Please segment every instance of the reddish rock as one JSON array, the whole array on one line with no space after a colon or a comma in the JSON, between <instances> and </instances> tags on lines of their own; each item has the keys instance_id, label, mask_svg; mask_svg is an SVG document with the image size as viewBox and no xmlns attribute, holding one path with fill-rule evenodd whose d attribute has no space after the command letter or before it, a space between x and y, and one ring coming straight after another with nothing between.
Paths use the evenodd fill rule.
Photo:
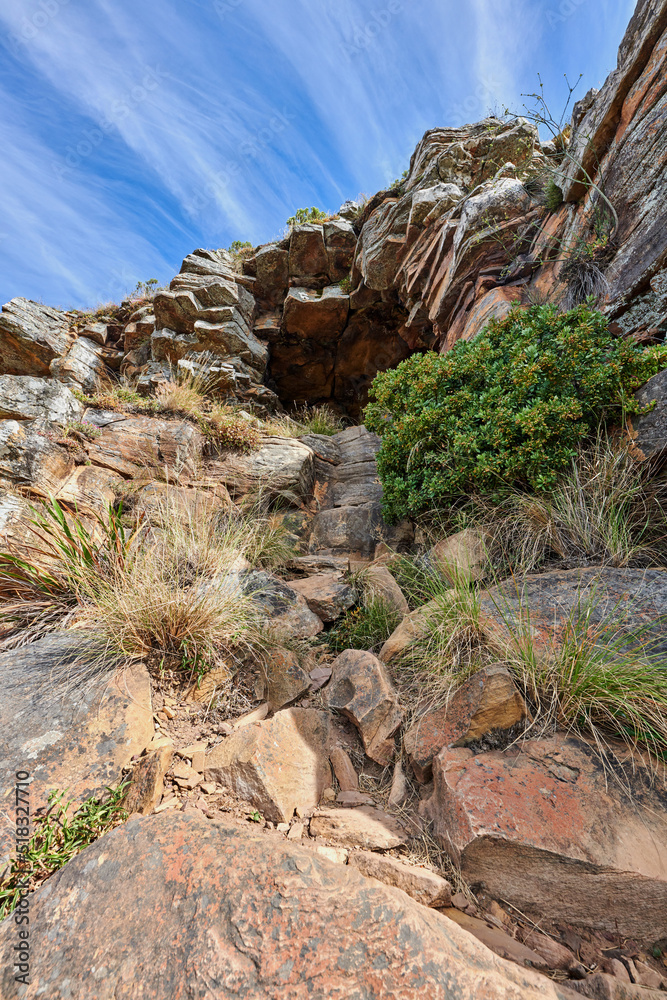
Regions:
<instances>
[{"instance_id":1,"label":"reddish rock","mask_svg":"<svg viewBox=\"0 0 667 1000\"><path fill-rule=\"evenodd\" d=\"M404 863L392 857L366 851L353 851L349 857L349 864L368 877L374 878L386 884L402 890L424 906L437 907L448 907L451 902L451 887L449 882L431 870Z\"/></svg>"},{"instance_id":2,"label":"reddish rock","mask_svg":"<svg viewBox=\"0 0 667 1000\"><path fill-rule=\"evenodd\" d=\"M409 611L408 603L400 587L386 566L379 565L372 565L365 571L364 582L365 587L401 614L407 615Z\"/></svg>"},{"instance_id":3,"label":"reddish rock","mask_svg":"<svg viewBox=\"0 0 667 1000\"><path fill-rule=\"evenodd\" d=\"M18 375L49 376L51 362L66 354L76 335L70 331L68 317L60 311L23 298L15 298L3 306L0 315L0 370L3 374Z\"/></svg>"},{"instance_id":4,"label":"reddish rock","mask_svg":"<svg viewBox=\"0 0 667 1000\"><path fill-rule=\"evenodd\" d=\"M255 1000L323 1000L362 997L445 1000L447 996L482 997L486 1000L566 1000L567 990L535 973L503 961L437 912L423 907L398 890L369 881L349 866L338 864L291 842L227 822L209 821L199 814L169 813L134 819L97 841L50 879L31 899L31 939L41 943L30 954L30 986L20 988L26 1000L48 996L52 1000L106 1000L113 995L128 1000L251 997ZM8 998L16 993L13 964L17 929L13 921L5 921L0 929L2 956L0 991Z\"/></svg>"},{"instance_id":5,"label":"reddish rock","mask_svg":"<svg viewBox=\"0 0 667 1000\"><path fill-rule=\"evenodd\" d=\"M420 782L425 783L431 780L433 759L443 747L464 746L491 731L508 729L527 717L528 713L524 700L517 690L509 670L503 664L495 664L479 670L451 695L444 706L426 713L413 724L404 737L404 745L415 775Z\"/></svg>"},{"instance_id":6,"label":"reddish rock","mask_svg":"<svg viewBox=\"0 0 667 1000\"><path fill-rule=\"evenodd\" d=\"M249 801L265 818L274 822L290 822L296 808L302 816L316 808L324 789L331 783L331 774L327 758L328 720L326 714L310 709L287 709L276 714L272 719L245 726L207 754L204 778L231 787L240 798Z\"/></svg>"},{"instance_id":7,"label":"reddish rock","mask_svg":"<svg viewBox=\"0 0 667 1000\"><path fill-rule=\"evenodd\" d=\"M300 580L294 580L290 582L290 586L305 599L310 609L324 622L333 622L354 605L356 598L353 588L345 582L341 573L322 573Z\"/></svg>"},{"instance_id":8,"label":"reddish rock","mask_svg":"<svg viewBox=\"0 0 667 1000\"><path fill-rule=\"evenodd\" d=\"M162 797L164 789L164 778L171 765L174 753L173 747L165 746L147 754L138 761L133 770L131 781L123 800L123 807L129 815L136 813L144 815L149 815L159 803Z\"/></svg>"},{"instance_id":9,"label":"reddish rock","mask_svg":"<svg viewBox=\"0 0 667 1000\"><path fill-rule=\"evenodd\" d=\"M92 410L86 410L86 418L100 429L100 435L87 445L88 456L96 464L127 477L133 478L143 472L146 465L153 468L155 476L166 469L171 478L183 474L192 477L203 452L204 438L201 432L191 423L187 421L162 419Z\"/></svg>"},{"instance_id":10,"label":"reddish rock","mask_svg":"<svg viewBox=\"0 0 667 1000\"><path fill-rule=\"evenodd\" d=\"M325 246L323 229L322 225L314 224L306 224L292 227L290 236L289 259L289 276L294 277L328 277L328 258Z\"/></svg>"},{"instance_id":11,"label":"reddish rock","mask_svg":"<svg viewBox=\"0 0 667 1000\"><path fill-rule=\"evenodd\" d=\"M529 741L519 748L473 756L464 749L443 749L433 762L434 792L424 811L433 819L435 835L461 866L463 875L472 885L482 885L490 896L508 901L523 912L631 936L651 942L667 935L667 862L663 846L667 841L667 799L657 783L652 789L641 767L634 775L629 763L622 779L631 783L632 798L623 793L618 779L606 772L594 750L580 740L561 736Z\"/></svg>"},{"instance_id":12,"label":"reddish rock","mask_svg":"<svg viewBox=\"0 0 667 1000\"><path fill-rule=\"evenodd\" d=\"M311 679L301 666L298 657L294 651L282 648L275 648L266 651L262 659L262 664L265 680L265 695L270 711L275 712L307 693L311 686Z\"/></svg>"},{"instance_id":13,"label":"reddish rock","mask_svg":"<svg viewBox=\"0 0 667 1000\"><path fill-rule=\"evenodd\" d=\"M340 747L334 747L330 754L330 760L341 791L354 791L358 790L358 775L347 753Z\"/></svg>"},{"instance_id":14,"label":"reddish rock","mask_svg":"<svg viewBox=\"0 0 667 1000\"><path fill-rule=\"evenodd\" d=\"M30 421L0 420L0 487L30 487L38 494L44 496L52 496L56 494L74 470L74 462L71 453L65 448L55 443L31 428Z\"/></svg>"},{"instance_id":15,"label":"reddish rock","mask_svg":"<svg viewBox=\"0 0 667 1000\"><path fill-rule=\"evenodd\" d=\"M345 326L349 310L349 296L337 286L329 286L320 292L296 287L290 289L284 304L283 323L286 334L301 340L309 340L316 341L318 345L335 344L339 338Z\"/></svg>"},{"instance_id":16,"label":"reddish rock","mask_svg":"<svg viewBox=\"0 0 667 1000\"><path fill-rule=\"evenodd\" d=\"M289 276L288 271L288 252L273 244L258 249L255 257L257 280L254 290L257 297L272 305L280 305L287 290Z\"/></svg>"},{"instance_id":17,"label":"reddish rock","mask_svg":"<svg viewBox=\"0 0 667 1000\"><path fill-rule=\"evenodd\" d=\"M367 755L379 763L386 765L394 755L394 744L391 738L401 723L402 713L392 684L382 663L373 654L356 650L347 650L338 656L332 665L332 677L326 692L327 702L330 707L340 711L355 724L360 733Z\"/></svg>"},{"instance_id":18,"label":"reddish rock","mask_svg":"<svg viewBox=\"0 0 667 1000\"><path fill-rule=\"evenodd\" d=\"M357 808L345 809L328 808L319 810L310 820L310 836L325 838L345 847L357 847L373 850L389 850L406 844L406 833L404 828L396 818L378 809L368 806L362 806Z\"/></svg>"}]
</instances>

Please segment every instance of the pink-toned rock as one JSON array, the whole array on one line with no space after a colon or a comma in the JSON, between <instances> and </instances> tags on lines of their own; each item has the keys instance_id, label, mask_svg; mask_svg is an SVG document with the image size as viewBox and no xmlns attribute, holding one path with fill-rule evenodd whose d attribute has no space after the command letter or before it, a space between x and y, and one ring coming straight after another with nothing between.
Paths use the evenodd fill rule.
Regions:
<instances>
[{"instance_id":1,"label":"pink-toned rock","mask_svg":"<svg viewBox=\"0 0 667 1000\"><path fill-rule=\"evenodd\" d=\"M466 749L443 749L433 762L434 792L423 811L433 820L435 835L461 866L463 875L472 885L483 885L488 895L505 900L525 912L618 933L653 941L667 935L667 860L662 846L667 842L667 812L662 804L663 792L649 782L640 765L626 765L624 778L633 790L631 799L623 792L617 778L605 771L594 749L578 739L559 736L526 742L522 747L472 756Z\"/></svg>"},{"instance_id":2,"label":"pink-toned rock","mask_svg":"<svg viewBox=\"0 0 667 1000\"><path fill-rule=\"evenodd\" d=\"M382 811L369 806L362 806L357 808L345 809L328 808L319 810L310 820L310 836L324 838L346 847L359 847L371 850L387 850L399 847L406 843L406 831L396 818Z\"/></svg>"},{"instance_id":3,"label":"pink-toned rock","mask_svg":"<svg viewBox=\"0 0 667 1000\"><path fill-rule=\"evenodd\" d=\"M356 725L361 735L365 750L370 758L384 765L389 763L394 753L394 744L391 738L401 723L402 713L392 684L383 665L373 654L356 650L348 650L338 656L332 665L332 677L327 689L327 702L330 707L339 710Z\"/></svg>"},{"instance_id":4,"label":"pink-toned rock","mask_svg":"<svg viewBox=\"0 0 667 1000\"><path fill-rule=\"evenodd\" d=\"M327 757L328 719L325 714L311 709L287 709L276 714L272 719L245 727L228 738L206 757L205 778L231 787L239 797L248 801L267 819L277 823L291 821L296 808L302 816L316 808L324 789L331 783L331 774Z\"/></svg>"},{"instance_id":5,"label":"pink-toned rock","mask_svg":"<svg viewBox=\"0 0 667 1000\"><path fill-rule=\"evenodd\" d=\"M443 747L461 746L478 739L490 731L508 729L528 716L528 712L523 698L519 693L508 669L503 664L493 664L478 671L451 694L444 706L427 712L414 723L404 737L404 745L417 780L424 783L431 780L431 767L433 759Z\"/></svg>"},{"instance_id":6,"label":"pink-toned rock","mask_svg":"<svg viewBox=\"0 0 667 1000\"><path fill-rule=\"evenodd\" d=\"M386 884L402 890L423 905L433 907L448 907L451 902L451 887L449 882L431 870L403 863L395 858L368 851L355 851L350 854L348 863L366 876L374 878Z\"/></svg>"},{"instance_id":7,"label":"pink-toned rock","mask_svg":"<svg viewBox=\"0 0 667 1000\"><path fill-rule=\"evenodd\" d=\"M345 582L340 572L319 574L300 580L290 580L290 586L304 597L310 609L324 622L331 622L340 617L343 613L354 605L356 598L353 588Z\"/></svg>"}]
</instances>

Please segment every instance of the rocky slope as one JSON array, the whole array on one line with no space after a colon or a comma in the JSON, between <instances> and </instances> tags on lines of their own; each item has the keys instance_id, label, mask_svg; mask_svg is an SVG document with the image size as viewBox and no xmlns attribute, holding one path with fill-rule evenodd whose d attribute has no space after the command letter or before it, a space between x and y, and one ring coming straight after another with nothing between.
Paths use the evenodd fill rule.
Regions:
<instances>
[{"instance_id":1,"label":"rocky slope","mask_svg":"<svg viewBox=\"0 0 667 1000\"><path fill-rule=\"evenodd\" d=\"M667 588L664 569L558 569L494 586L479 535L467 530L429 547L411 522L384 523L376 464L379 438L355 424L374 376L419 350L447 350L517 303L573 304L593 285L616 332L644 343L661 342L667 332L667 239L662 208L667 186L667 0L640 0L608 81L575 105L570 135L543 144L534 124L523 118L427 131L401 184L320 224L294 225L286 238L241 255L200 248L188 256L167 290L96 315L65 313L16 297L0 313L0 529L3 549L18 552L37 540L31 504L51 496L88 526L119 504L159 542L166 529L159 512L166 496L212 526L220 510L234 516L256 491L284 503L270 517L292 546L278 570L239 557L222 582L256 601L264 630L281 629L285 640L234 671L224 662L195 683L157 650L127 664L102 657L94 619L70 616L46 634L21 636L20 649L8 620L0 626L3 801L0 845L7 860L15 838L14 775L31 771L31 809L44 812L49 788L68 788L75 805L126 779L128 820L67 864L31 896L30 985L15 983L17 925L11 916L0 925L3 997L258 997L572 997L646 998L667 987L667 803L661 776L619 744L612 776L590 740L564 731L527 732L532 710L500 653L439 704L414 716L396 663L431 613L428 605L412 611L391 570L396 553L417 552L449 588L460 578L480 585L480 627L489 649L506 650L529 602L537 657L547 664L581 595L595 593L599 617L637 623L663 644ZM163 389L188 374L215 378L216 392L257 438L247 451L220 446L200 417L157 407ZM369 588L390 606L397 626L382 648L332 650L318 643ZM659 464L667 453L665 373L640 390L640 400L658 403L635 427L638 454ZM335 433L286 435L273 419L293 404L328 404L352 425ZM562 192L562 205L546 208L548 181ZM196 559L183 570L201 585Z\"/></svg>"}]
</instances>

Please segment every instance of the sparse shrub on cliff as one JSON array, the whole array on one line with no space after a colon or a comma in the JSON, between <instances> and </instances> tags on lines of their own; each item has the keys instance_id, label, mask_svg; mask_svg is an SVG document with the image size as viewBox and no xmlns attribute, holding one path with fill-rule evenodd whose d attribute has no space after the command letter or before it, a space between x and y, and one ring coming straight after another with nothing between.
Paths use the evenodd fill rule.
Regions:
<instances>
[{"instance_id":1,"label":"sparse shrub on cliff","mask_svg":"<svg viewBox=\"0 0 667 1000\"><path fill-rule=\"evenodd\" d=\"M333 217L315 206L310 208L305 208L297 209L294 216L288 218L287 225L290 226L303 225L313 223L321 223Z\"/></svg>"},{"instance_id":2,"label":"sparse shrub on cliff","mask_svg":"<svg viewBox=\"0 0 667 1000\"><path fill-rule=\"evenodd\" d=\"M305 405L301 408L296 410L290 415L275 417L266 424L267 433L291 437L300 437L307 434L315 434L332 436L343 430L345 426L345 421L329 407L325 405L309 407Z\"/></svg>"},{"instance_id":3,"label":"sparse shrub on cliff","mask_svg":"<svg viewBox=\"0 0 667 1000\"><path fill-rule=\"evenodd\" d=\"M563 203L563 193L560 187L555 183L553 179L550 179L545 190L545 203L546 207L549 212L555 212Z\"/></svg>"},{"instance_id":4,"label":"sparse shrub on cliff","mask_svg":"<svg viewBox=\"0 0 667 1000\"><path fill-rule=\"evenodd\" d=\"M502 321L493 320L472 342L460 341L443 357L434 353L413 356L393 370L378 374L370 390L371 402L365 412L366 426L383 437L377 468L384 487L384 514L393 521L480 492L498 501L509 487L539 491L552 489L577 452L582 441L594 434L601 421L619 420L635 406L632 393L666 363L654 352L611 336L604 316L583 306L559 315L553 306L535 306L525 310L516 308Z\"/></svg>"}]
</instances>

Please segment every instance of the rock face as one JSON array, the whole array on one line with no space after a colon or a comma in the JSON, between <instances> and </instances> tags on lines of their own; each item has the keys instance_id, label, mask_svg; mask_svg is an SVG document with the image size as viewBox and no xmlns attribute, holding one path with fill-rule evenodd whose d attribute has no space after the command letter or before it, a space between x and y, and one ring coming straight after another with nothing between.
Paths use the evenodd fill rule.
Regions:
<instances>
[{"instance_id":1,"label":"rock face","mask_svg":"<svg viewBox=\"0 0 667 1000\"><path fill-rule=\"evenodd\" d=\"M183 473L192 476L203 453L204 438L202 434L192 423L185 421L161 419L88 409L85 415L87 420L99 428L101 434L87 445L88 456L96 464L130 478L137 476L143 467L148 466L155 470L166 469L171 478L177 478Z\"/></svg>"},{"instance_id":2,"label":"rock face","mask_svg":"<svg viewBox=\"0 0 667 1000\"><path fill-rule=\"evenodd\" d=\"M15 298L2 307L0 315L0 370L3 374L16 375L49 376L51 362L63 356L75 337L69 331L69 321L62 312L22 298Z\"/></svg>"},{"instance_id":3,"label":"rock face","mask_svg":"<svg viewBox=\"0 0 667 1000\"><path fill-rule=\"evenodd\" d=\"M372 883L356 871L289 843L192 815L179 813L132 820L90 847L43 886L31 902L31 928L42 944L31 957L31 985L24 990L26 1000L42 995L58 1000L104 1000L114 994L128 1000L183 1000L194 995L217 997L248 996L263 1000L377 996L414 1000L425 995L483 996L491 1000L566 1000L568 992L532 971L504 962L443 916L416 903L399 890ZM13 921L5 921L0 932L3 952L2 993L10 997L14 988L11 947L17 942ZM374 915L364 925L363 941L353 929L359 913Z\"/></svg>"},{"instance_id":4,"label":"rock face","mask_svg":"<svg viewBox=\"0 0 667 1000\"><path fill-rule=\"evenodd\" d=\"M311 709L287 709L276 714L272 719L243 727L207 756L205 766L205 778L231 786L239 797L248 801L266 818L275 822L289 822L297 809L301 817L318 806L323 789L331 783L331 773L327 757L328 721L324 714Z\"/></svg>"},{"instance_id":5,"label":"rock face","mask_svg":"<svg viewBox=\"0 0 667 1000\"><path fill-rule=\"evenodd\" d=\"M394 858L367 851L355 851L350 854L349 864L365 875L402 890L425 906L446 907L451 904L451 886L445 879L430 870L405 864Z\"/></svg>"},{"instance_id":6,"label":"rock face","mask_svg":"<svg viewBox=\"0 0 667 1000\"><path fill-rule=\"evenodd\" d=\"M270 436L264 439L259 449L247 455L232 453L209 464L209 473L211 477L225 484L230 490L242 493L253 487L259 486L268 493L279 491L294 491L299 497L308 498L312 489L314 475L313 452L308 445L297 439Z\"/></svg>"},{"instance_id":7,"label":"rock face","mask_svg":"<svg viewBox=\"0 0 667 1000\"><path fill-rule=\"evenodd\" d=\"M0 486L9 487L28 487L33 492L43 496L56 495L66 479L73 472L74 464L71 456L67 450L34 430L28 421L2 420L0 424Z\"/></svg>"},{"instance_id":8,"label":"rock face","mask_svg":"<svg viewBox=\"0 0 667 1000\"><path fill-rule=\"evenodd\" d=\"M84 407L68 388L56 381L30 376L0 375L0 419L29 420L43 420L50 422L64 423L79 419L83 413Z\"/></svg>"},{"instance_id":9,"label":"rock face","mask_svg":"<svg viewBox=\"0 0 667 1000\"><path fill-rule=\"evenodd\" d=\"M383 765L388 764L394 755L394 744L391 738L401 724L402 714L396 694L383 664L373 654L356 650L348 650L339 655L332 665L332 677L327 689L327 701L330 707L340 711L353 722L358 729L368 757Z\"/></svg>"},{"instance_id":10,"label":"rock face","mask_svg":"<svg viewBox=\"0 0 667 1000\"><path fill-rule=\"evenodd\" d=\"M663 846L667 841L667 815L664 792L653 789L650 794L629 765L623 778L633 788L631 797L623 792L618 777L608 776L591 746L573 738L557 737L528 741L521 747L475 755L464 749L443 749L433 762L434 792L424 811L433 819L435 834L460 865L465 879L497 898L504 899L523 911L605 930L655 941L667 934L667 863Z\"/></svg>"},{"instance_id":11,"label":"rock face","mask_svg":"<svg viewBox=\"0 0 667 1000\"><path fill-rule=\"evenodd\" d=\"M478 739L491 731L509 729L527 717L528 713L524 700L517 690L508 669L501 664L494 664L477 672L450 696L443 707L428 712L417 720L406 733L403 743L417 780L424 783L431 781L433 760L443 747L463 746Z\"/></svg>"},{"instance_id":12,"label":"rock face","mask_svg":"<svg viewBox=\"0 0 667 1000\"><path fill-rule=\"evenodd\" d=\"M103 649L76 633L63 632L47 637L20 649L0 654L0 670L3 680L0 701L0 723L3 735L2 773L4 796L0 829L0 851L4 858L16 836L12 826L9 796L14 794L15 771L26 769L31 773L31 810L46 808L50 789L67 789L67 798L79 803L120 779L123 767L149 743L154 734L149 676L143 664L115 671L103 662Z\"/></svg>"}]
</instances>

